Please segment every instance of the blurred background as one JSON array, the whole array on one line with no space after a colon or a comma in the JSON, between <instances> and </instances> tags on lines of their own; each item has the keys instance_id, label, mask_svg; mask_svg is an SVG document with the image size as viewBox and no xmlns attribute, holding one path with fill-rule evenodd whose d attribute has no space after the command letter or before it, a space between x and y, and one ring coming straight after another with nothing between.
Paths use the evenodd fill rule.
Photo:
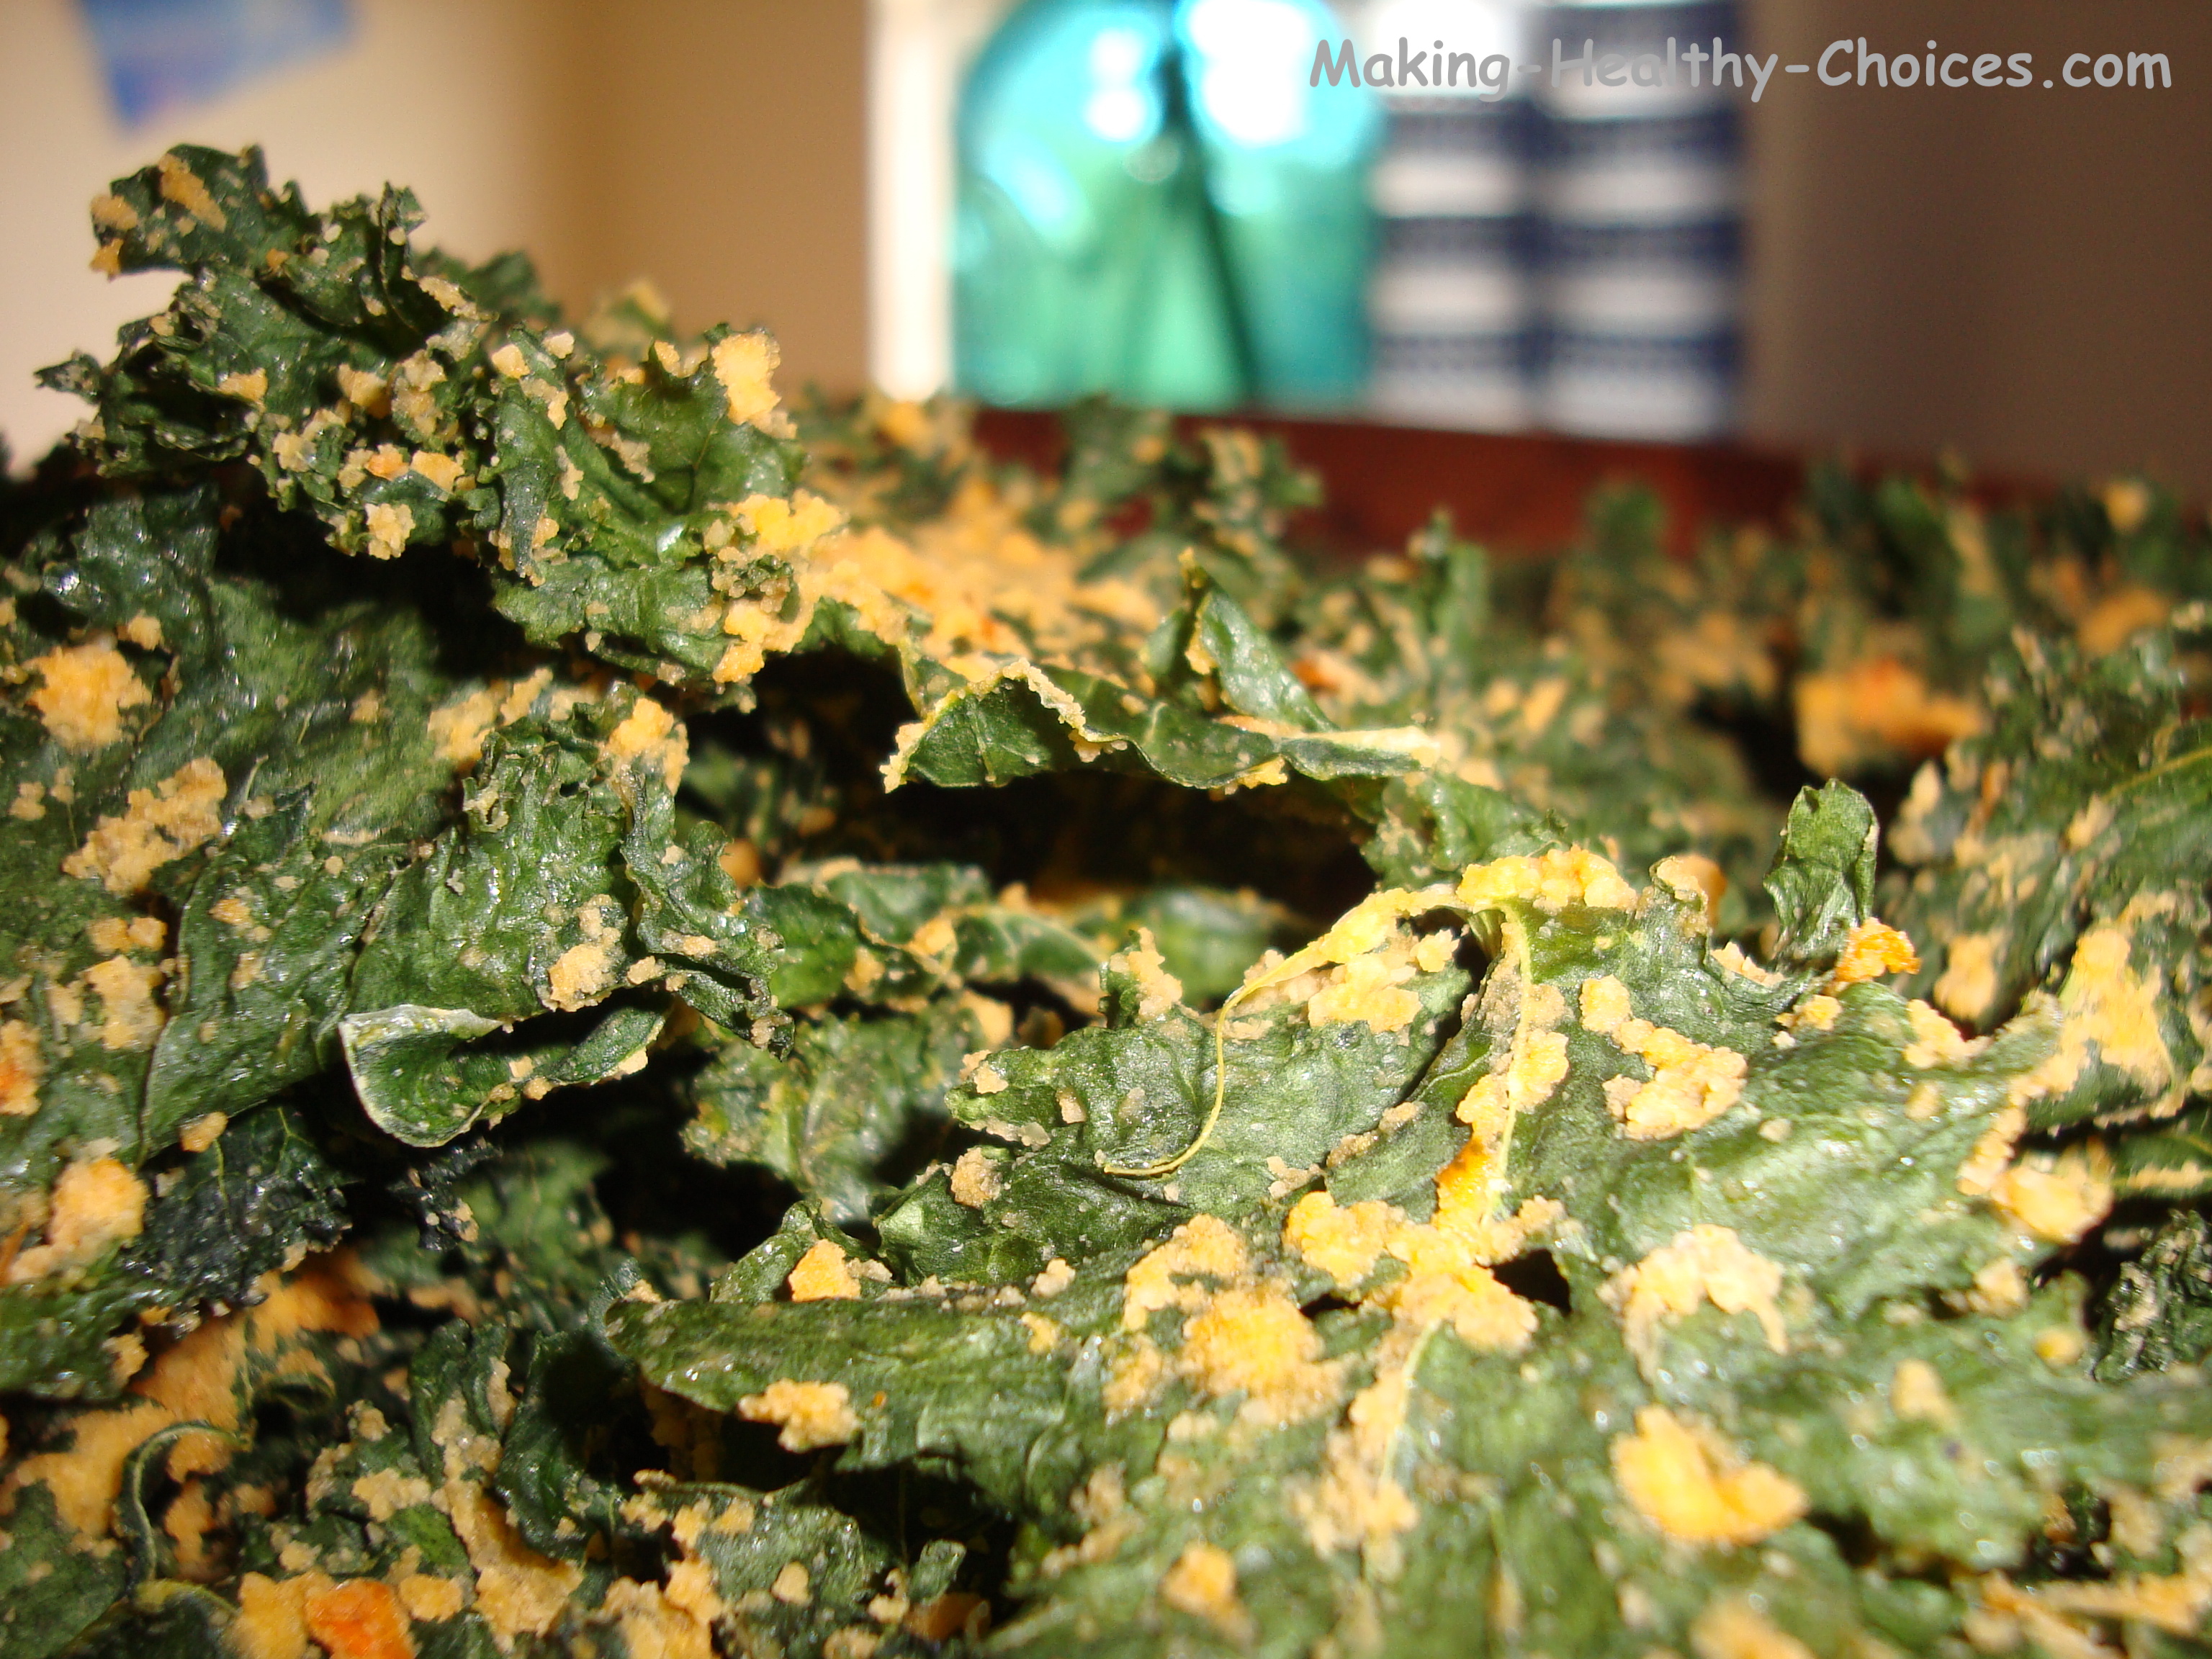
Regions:
<instances>
[{"instance_id":1,"label":"blurred background","mask_svg":"<svg viewBox=\"0 0 2212 1659\"><path fill-rule=\"evenodd\" d=\"M173 277L92 275L88 198L172 143L257 143L317 202L400 180L417 190L434 237L469 258L522 246L573 307L649 275L683 325L767 323L784 343L786 386L967 392L1000 404L1048 405L1095 390L1191 409L1256 408L1426 427L1709 441L1911 460L1947 451L2021 480L2142 468L2200 497L2211 492L2212 8L2185 0L2090 9L2057 0L1717 0L1638 5L1436 0L9 0L0 25L0 424L20 465L78 418L71 401L33 386L30 372L80 346L104 355L118 323L157 307ZM2033 52L2039 81L2074 52L2166 54L2170 89L1823 87L1811 74L1686 85L1691 46L1812 63L1832 40L1863 37L1873 52ZM1348 40L1357 58L1468 56L1459 86L1310 84L1316 45ZM1574 62L1587 39L1632 82L1586 87ZM1494 59L1547 70L1477 79ZM1569 63L1555 89L1547 68L1555 36Z\"/></svg>"}]
</instances>

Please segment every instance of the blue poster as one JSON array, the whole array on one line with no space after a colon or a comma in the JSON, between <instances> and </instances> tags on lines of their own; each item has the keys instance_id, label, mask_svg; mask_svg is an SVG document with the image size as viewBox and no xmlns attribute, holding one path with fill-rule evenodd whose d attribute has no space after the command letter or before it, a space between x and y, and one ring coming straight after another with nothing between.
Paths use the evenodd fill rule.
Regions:
<instances>
[{"instance_id":1,"label":"blue poster","mask_svg":"<svg viewBox=\"0 0 2212 1659\"><path fill-rule=\"evenodd\" d=\"M342 45L352 31L351 0L80 0L119 116L134 125L170 110L205 101L270 70Z\"/></svg>"}]
</instances>

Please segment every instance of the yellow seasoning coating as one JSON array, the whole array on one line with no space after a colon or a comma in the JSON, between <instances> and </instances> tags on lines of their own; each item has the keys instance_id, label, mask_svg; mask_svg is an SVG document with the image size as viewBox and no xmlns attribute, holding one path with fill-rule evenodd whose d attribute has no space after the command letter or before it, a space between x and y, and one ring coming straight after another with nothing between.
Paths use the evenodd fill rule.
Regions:
<instances>
[{"instance_id":1,"label":"yellow seasoning coating","mask_svg":"<svg viewBox=\"0 0 2212 1659\"><path fill-rule=\"evenodd\" d=\"M738 1415L746 1420L779 1425L779 1443L788 1451L805 1451L848 1442L859 1433L861 1424L851 1407L848 1389L842 1382L777 1379L758 1394L744 1396L738 1402Z\"/></svg>"},{"instance_id":2,"label":"yellow seasoning coating","mask_svg":"<svg viewBox=\"0 0 2212 1659\"><path fill-rule=\"evenodd\" d=\"M1795 1483L1768 1466L1740 1459L1707 1428L1679 1419L1664 1407L1650 1406L1638 1411L1636 1431L1615 1437L1610 1451L1615 1479L1635 1508L1670 1538L1698 1544L1751 1544L1761 1541L1802 1516L1808 1505L1806 1495Z\"/></svg>"}]
</instances>

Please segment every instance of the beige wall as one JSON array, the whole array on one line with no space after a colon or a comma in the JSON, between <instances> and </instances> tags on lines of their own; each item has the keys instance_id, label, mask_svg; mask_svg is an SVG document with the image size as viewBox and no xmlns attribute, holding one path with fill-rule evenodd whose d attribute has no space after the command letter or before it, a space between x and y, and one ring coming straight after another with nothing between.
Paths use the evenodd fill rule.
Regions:
<instances>
[{"instance_id":1,"label":"beige wall","mask_svg":"<svg viewBox=\"0 0 2212 1659\"><path fill-rule=\"evenodd\" d=\"M669 300L680 325L696 329L717 321L771 325L785 352L784 386L795 388L811 378L836 390L857 390L866 376L865 9L863 0L644 0L583 8L562 98L572 128L562 193L564 234L547 267L559 293L580 298L649 273Z\"/></svg>"},{"instance_id":2,"label":"beige wall","mask_svg":"<svg viewBox=\"0 0 2212 1659\"><path fill-rule=\"evenodd\" d=\"M2212 494L2212 10L2200 0L2138 0L2124 8L2062 0L2011 0L2001 6L1911 0L1753 0L1760 49L1809 62L1834 38L1866 36L1871 48L1918 52L1932 36L1947 49L2034 52L2039 82L2073 51L2164 51L2172 62L2172 91L1830 88L1779 73L1753 118L1755 191L1749 422L1756 435L1790 444L1856 443L1877 454L1919 455L1951 445L1987 467L2057 476L2146 465L2200 495Z\"/></svg>"},{"instance_id":3,"label":"beige wall","mask_svg":"<svg viewBox=\"0 0 2212 1659\"><path fill-rule=\"evenodd\" d=\"M767 321L785 341L787 381L856 386L866 366L865 0L357 0L363 27L348 50L139 132L110 116L73 0L6 0L0 7L0 426L21 455L40 448L76 416L73 403L27 387L28 370L80 346L104 353L116 324L159 304L166 276L106 285L88 272L84 202L108 179L180 138L268 146L273 168L319 199L399 179L417 186L436 237L471 257L524 245L571 305L644 273L654 276L684 325ZM2039 73L2074 49L2163 50L2175 68L2170 93L1856 91L1778 75L1752 116L1754 217L1748 408L1751 434L1770 442L1911 457L1953 446L1990 469L2057 476L2146 464L2200 495L2212 485L2212 9L2199 0L2141 0L2124 9L2051 0L1747 0L1762 48L1796 62L1845 33L1900 52L1936 36L1948 48L2036 52Z\"/></svg>"}]
</instances>

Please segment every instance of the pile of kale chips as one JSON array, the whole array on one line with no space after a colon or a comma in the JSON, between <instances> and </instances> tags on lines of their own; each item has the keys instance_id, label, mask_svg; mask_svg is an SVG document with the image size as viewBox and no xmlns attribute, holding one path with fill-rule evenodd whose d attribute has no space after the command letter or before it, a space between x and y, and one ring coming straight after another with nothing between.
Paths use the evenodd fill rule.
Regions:
<instances>
[{"instance_id":1,"label":"pile of kale chips","mask_svg":"<svg viewBox=\"0 0 2212 1659\"><path fill-rule=\"evenodd\" d=\"M1079 410L1052 477L989 459L951 406L780 407L764 335L677 336L646 292L567 325L514 258L471 268L415 242L407 192L313 211L246 155L179 149L95 202L99 270L181 270L170 307L48 376L93 405L78 436L0 497L0 1656L659 1659L948 1653L1651 1656L2201 1653L2212 1601L2212 1389L2206 986L2212 761L2202 713L2212 550L2203 521L2130 480L2013 516L1981 512L1956 483L1816 477L1795 525L1667 558L1648 498L1607 495L1569 555L1492 566L1442 524L1356 572L1300 564L1284 528L1311 489L1267 445L1124 410Z\"/></svg>"}]
</instances>

